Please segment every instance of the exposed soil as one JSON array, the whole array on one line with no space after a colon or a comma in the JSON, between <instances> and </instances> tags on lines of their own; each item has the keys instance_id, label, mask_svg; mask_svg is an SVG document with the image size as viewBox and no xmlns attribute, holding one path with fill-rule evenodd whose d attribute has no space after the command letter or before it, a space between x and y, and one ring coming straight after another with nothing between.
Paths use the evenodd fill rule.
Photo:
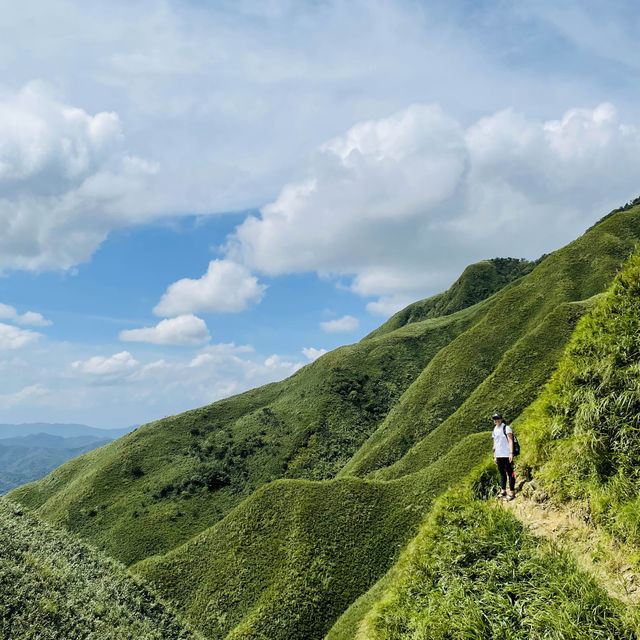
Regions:
<instances>
[{"instance_id":1,"label":"exposed soil","mask_svg":"<svg viewBox=\"0 0 640 640\"><path fill-rule=\"evenodd\" d=\"M601 587L605 589L611 596L629 604L640 604L640 567L638 563L638 550L626 548L599 529L591 525L582 517L566 508L539 501L541 497L538 493L527 492L525 486L525 491L517 496L516 500L504 503L505 507L528 526L532 534L552 540L573 556L581 568L591 574Z\"/></svg>"}]
</instances>

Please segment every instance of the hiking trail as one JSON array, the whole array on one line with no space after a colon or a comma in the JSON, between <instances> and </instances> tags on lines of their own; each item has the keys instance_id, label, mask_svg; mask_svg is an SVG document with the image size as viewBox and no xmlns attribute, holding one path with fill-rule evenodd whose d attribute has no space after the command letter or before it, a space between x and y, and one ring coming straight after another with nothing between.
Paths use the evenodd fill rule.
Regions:
<instances>
[{"instance_id":1,"label":"hiking trail","mask_svg":"<svg viewBox=\"0 0 640 640\"><path fill-rule=\"evenodd\" d=\"M562 508L544 501L540 502L532 499L531 494L525 488L524 493L519 493L515 501L503 502L505 508L525 524L533 535L546 538L557 544L574 558L580 568L590 574L609 595L627 604L636 605L640 603L640 570L637 563L638 551L616 541L600 529L589 524L584 517L566 508ZM539 498L534 491L533 497Z\"/></svg>"}]
</instances>

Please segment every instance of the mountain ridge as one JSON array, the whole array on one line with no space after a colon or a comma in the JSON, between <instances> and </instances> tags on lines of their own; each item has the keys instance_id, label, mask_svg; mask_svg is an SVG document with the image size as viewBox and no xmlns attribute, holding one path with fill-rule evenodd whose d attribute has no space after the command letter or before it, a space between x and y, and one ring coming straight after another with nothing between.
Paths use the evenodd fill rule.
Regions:
<instances>
[{"instance_id":1,"label":"mountain ridge","mask_svg":"<svg viewBox=\"0 0 640 640\"><path fill-rule=\"evenodd\" d=\"M474 304L444 316L414 321L331 352L287 379L205 407L144 426L101 449L62 466L45 479L12 492L12 498L38 510L42 516L81 535L126 562L180 608L189 621L212 638L316 638L349 639L383 587L399 553L414 536L435 499L483 460L490 447L488 418L498 406L513 419L534 401L560 360L578 322L599 300L640 239L640 207L634 206L607 217L580 238L541 260L530 272ZM366 548L372 563L359 551Z\"/></svg>"}]
</instances>

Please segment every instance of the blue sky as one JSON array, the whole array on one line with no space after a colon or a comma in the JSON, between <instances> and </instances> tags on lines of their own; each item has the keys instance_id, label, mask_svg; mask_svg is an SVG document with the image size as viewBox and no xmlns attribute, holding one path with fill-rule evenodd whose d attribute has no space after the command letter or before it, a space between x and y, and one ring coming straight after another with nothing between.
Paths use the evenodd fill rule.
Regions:
<instances>
[{"instance_id":1,"label":"blue sky","mask_svg":"<svg viewBox=\"0 0 640 640\"><path fill-rule=\"evenodd\" d=\"M27 0L3 10L0 27L0 422L62 421L114 427L156 419L288 375L323 352L360 339L403 305L447 288L469 262L500 255L534 258L571 240L609 210L639 194L639 137L640 13L635 2L422 2L399 0L300 2L79 2Z\"/></svg>"}]
</instances>

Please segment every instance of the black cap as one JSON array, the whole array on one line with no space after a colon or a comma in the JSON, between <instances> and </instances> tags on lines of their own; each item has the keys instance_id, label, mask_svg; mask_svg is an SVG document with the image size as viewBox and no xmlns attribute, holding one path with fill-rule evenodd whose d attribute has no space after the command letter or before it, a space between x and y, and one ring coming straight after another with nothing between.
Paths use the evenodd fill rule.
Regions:
<instances>
[{"instance_id":1,"label":"black cap","mask_svg":"<svg viewBox=\"0 0 640 640\"><path fill-rule=\"evenodd\" d=\"M492 419L503 419L502 415L498 412L496 412L492 417Z\"/></svg>"}]
</instances>

